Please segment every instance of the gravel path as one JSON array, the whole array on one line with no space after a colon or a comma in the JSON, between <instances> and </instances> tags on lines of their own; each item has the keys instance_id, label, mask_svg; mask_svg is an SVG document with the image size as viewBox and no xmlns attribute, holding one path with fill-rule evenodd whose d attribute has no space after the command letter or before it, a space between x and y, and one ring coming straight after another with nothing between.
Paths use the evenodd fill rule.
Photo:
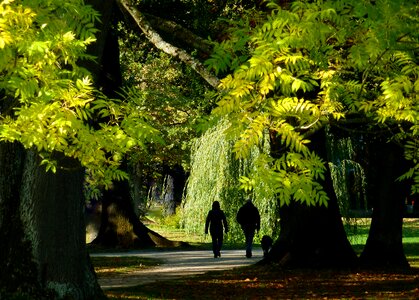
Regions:
<instances>
[{"instance_id":1,"label":"gravel path","mask_svg":"<svg viewBox=\"0 0 419 300\"><path fill-rule=\"evenodd\" d=\"M253 252L253 257L249 259L245 257L245 250L223 250L221 253L221 258L214 259L211 251L204 250L182 251L150 251L150 250L115 253L90 254L93 256L109 256L113 257L130 256L134 256L159 259L165 262L163 264L147 269L113 277L99 278L99 283L104 290L112 288L134 286L159 281L169 280L178 278L182 276L201 274L211 271L230 269L255 263L262 259L263 254L261 249L256 248Z\"/></svg>"}]
</instances>

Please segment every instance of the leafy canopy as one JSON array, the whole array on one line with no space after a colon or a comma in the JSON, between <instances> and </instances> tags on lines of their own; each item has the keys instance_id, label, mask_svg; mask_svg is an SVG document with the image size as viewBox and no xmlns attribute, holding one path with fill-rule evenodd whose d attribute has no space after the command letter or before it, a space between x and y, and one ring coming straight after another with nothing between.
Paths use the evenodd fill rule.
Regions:
<instances>
[{"instance_id":1,"label":"leafy canopy","mask_svg":"<svg viewBox=\"0 0 419 300\"><path fill-rule=\"evenodd\" d=\"M54 153L61 152L70 157L76 158L100 181L106 185L115 179L125 178L126 174L118 170L119 163L124 153L146 142L155 142L156 131L148 125L146 115L135 110L134 105L108 100L93 87L91 77L88 71L80 66L81 60L94 59L87 54L86 47L95 42L95 32L94 23L99 21L100 15L81 0L56 1L30 0L3 0L0 5L0 141L19 141L24 147L36 149L44 159L42 163L54 171L59 164L54 159Z\"/></svg>"},{"instance_id":2,"label":"leafy canopy","mask_svg":"<svg viewBox=\"0 0 419 300\"><path fill-rule=\"evenodd\" d=\"M321 128L335 124L345 125L348 120L363 119L367 125L396 128L397 134L388 136L405 144L405 157L413 162L413 168L400 178L414 178L413 192L419 192L419 138L418 133L419 105L418 92L419 88L418 47L418 7L416 1L293 1L289 7L284 8L274 3L268 3L269 13L263 21L256 17L256 26L243 37L241 28L237 28L238 34L232 34L229 42L222 42L215 47L216 52L209 62L216 71L234 69L233 73L225 77L221 83L222 94L215 113L229 118L241 132L235 147L236 156L240 158L248 156L253 146L258 146L264 134L269 134L280 141L282 145L271 164L271 172L265 174L267 182L275 182L282 205L292 199L309 204L327 204L327 196L317 181L323 177L324 163L318 155L309 148L310 134ZM249 56L245 62L236 67L237 60L225 59L227 51L233 57ZM240 46L232 48L231 41ZM243 177L242 182L253 182Z\"/></svg>"}]
</instances>

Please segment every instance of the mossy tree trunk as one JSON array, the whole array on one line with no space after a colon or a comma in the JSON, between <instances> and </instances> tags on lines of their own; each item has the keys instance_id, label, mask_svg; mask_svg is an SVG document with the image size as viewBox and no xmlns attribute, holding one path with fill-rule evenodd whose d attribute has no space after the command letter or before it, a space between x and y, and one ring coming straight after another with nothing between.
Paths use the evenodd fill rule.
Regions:
<instances>
[{"instance_id":1,"label":"mossy tree trunk","mask_svg":"<svg viewBox=\"0 0 419 300\"><path fill-rule=\"evenodd\" d=\"M313 206L293 202L288 206L284 206L280 208L280 231L278 240L275 243L266 260L280 262L281 265L292 267L342 267L355 266L357 262L357 257L346 236L338 206L336 197L333 188L329 170L326 170L325 179L322 184L330 199L327 207ZM311 149L326 161L326 143L324 130L320 130L311 137ZM271 140L274 154L279 148L276 139Z\"/></svg>"}]
</instances>

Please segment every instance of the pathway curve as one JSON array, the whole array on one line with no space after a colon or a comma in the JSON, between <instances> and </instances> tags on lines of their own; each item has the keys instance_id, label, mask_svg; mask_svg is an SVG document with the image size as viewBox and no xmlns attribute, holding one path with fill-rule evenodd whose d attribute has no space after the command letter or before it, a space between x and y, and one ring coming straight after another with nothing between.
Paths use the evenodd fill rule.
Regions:
<instances>
[{"instance_id":1,"label":"pathway curve","mask_svg":"<svg viewBox=\"0 0 419 300\"><path fill-rule=\"evenodd\" d=\"M253 264L261 260L263 255L261 249L257 248L253 250L253 257L249 259L245 257L245 250L223 250L220 258L214 259L211 251L206 250L176 251L144 250L115 253L105 253L91 254L91 256L108 256L112 257L133 256L158 259L163 261L163 264L143 270L132 272L128 274L120 275L113 277L99 278L99 283L104 290L112 288L134 286L158 281L162 281L174 279L184 276L202 274L211 271L231 269L242 266Z\"/></svg>"}]
</instances>

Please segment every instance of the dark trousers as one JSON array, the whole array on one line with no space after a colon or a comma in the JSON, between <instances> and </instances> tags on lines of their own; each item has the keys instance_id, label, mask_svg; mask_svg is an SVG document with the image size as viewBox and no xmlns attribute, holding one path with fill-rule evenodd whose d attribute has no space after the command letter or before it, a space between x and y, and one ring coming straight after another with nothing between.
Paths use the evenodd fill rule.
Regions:
<instances>
[{"instance_id":1,"label":"dark trousers","mask_svg":"<svg viewBox=\"0 0 419 300\"><path fill-rule=\"evenodd\" d=\"M222 232L220 233L211 233L212 243L212 245L214 256L220 256L220 251L222 247L223 241L223 234Z\"/></svg>"},{"instance_id":2,"label":"dark trousers","mask_svg":"<svg viewBox=\"0 0 419 300\"><path fill-rule=\"evenodd\" d=\"M246 255L247 257L251 257L252 255L252 248L253 240L255 232L254 230L244 230L245 239L246 247Z\"/></svg>"}]
</instances>

